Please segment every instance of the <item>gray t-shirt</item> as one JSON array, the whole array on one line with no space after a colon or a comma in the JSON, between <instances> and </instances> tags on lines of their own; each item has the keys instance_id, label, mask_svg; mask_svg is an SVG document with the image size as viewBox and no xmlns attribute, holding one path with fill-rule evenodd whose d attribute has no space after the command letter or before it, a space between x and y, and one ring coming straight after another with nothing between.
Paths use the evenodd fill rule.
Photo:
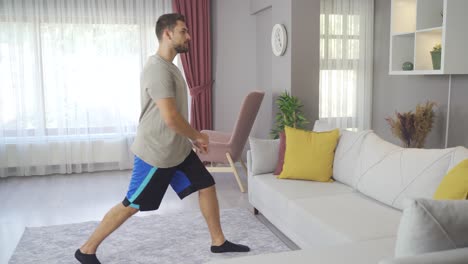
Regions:
<instances>
[{"instance_id":1,"label":"gray t-shirt","mask_svg":"<svg viewBox=\"0 0 468 264\"><path fill-rule=\"evenodd\" d=\"M177 109L186 120L188 116L187 88L180 70L171 62L166 61L157 54L149 58L142 72L140 80L141 91L141 112L139 120L139 124L134 142L131 148L134 154L150 165L161 168L173 167L182 163L189 154L192 148L192 144L188 138L178 134L166 125L156 104L156 100L170 97L175 98Z\"/></svg>"}]
</instances>

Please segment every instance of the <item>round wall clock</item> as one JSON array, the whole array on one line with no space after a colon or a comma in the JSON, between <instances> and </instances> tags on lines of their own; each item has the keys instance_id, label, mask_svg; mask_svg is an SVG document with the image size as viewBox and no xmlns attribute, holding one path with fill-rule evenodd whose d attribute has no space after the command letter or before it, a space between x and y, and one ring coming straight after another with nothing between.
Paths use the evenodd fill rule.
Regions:
<instances>
[{"instance_id":1,"label":"round wall clock","mask_svg":"<svg viewBox=\"0 0 468 264\"><path fill-rule=\"evenodd\" d=\"M284 25L280 24L276 24L273 26L271 38L272 52L273 52L275 56L281 56L285 53L287 45L287 33L285 28Z\"/></svg>"}]
</instances>

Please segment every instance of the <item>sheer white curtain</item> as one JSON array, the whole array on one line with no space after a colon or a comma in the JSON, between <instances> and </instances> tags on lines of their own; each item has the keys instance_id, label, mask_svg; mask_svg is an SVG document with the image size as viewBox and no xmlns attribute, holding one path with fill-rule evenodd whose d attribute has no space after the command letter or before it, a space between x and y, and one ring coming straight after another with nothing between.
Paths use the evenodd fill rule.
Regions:
<instances>
[{"instance_id":1,"label":"sheer white curtain","mask_svg":"<svg viewBox=\"0 0 468 264\"><path fill-rule=\"evenodd\" d=\"M132 157L129 148L136 130L140 108L139 95L139 74L148 56L155 53L157 42L154 31L155 23L160 14L172 12L171 0L0 0L0 177L36 175L130 168L132 164Z\"/></svg>"},{"instance_id":2,"label":"sheer white curtain","mask_svg":"<svg viewBox=\"0 0 468 264\"><path fill-rule=\"evenodd\" d=\"M357 130L369 129L371 117L373 40L373 30L374 0L321 0L320 32L321 36L320 53L321 58L320 65L320 120L339 128Z\"/></svg>"}]
</instances>

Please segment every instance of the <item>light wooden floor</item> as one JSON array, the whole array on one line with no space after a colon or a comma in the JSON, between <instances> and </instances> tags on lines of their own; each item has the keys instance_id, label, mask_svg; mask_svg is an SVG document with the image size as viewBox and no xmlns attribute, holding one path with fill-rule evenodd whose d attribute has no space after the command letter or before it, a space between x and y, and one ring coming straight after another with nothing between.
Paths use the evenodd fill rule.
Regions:
<instances>
[{"instance_id":1,"label":"light wooden floor","mask_svg":"<svg viewBox=\"0 0 468 264\"><path fill-rule=\"evenodd\" d=\"M45 226L96 220L100 220L109 209L124 198L129 182L131 171L113 171L105 172L64 175L59 175L24 177L12 177L0 179L0 264L7 263L21 237L25 227ZM241 193L232 174L222 173L214 173L214 177L216 182L218 197L221 209L239 207L250 208L247 193ZM181 201L172 189L169 188L159 210L151 212L138 213L142 215L155 214L168 214L190 210L199 210L198 203L198 195L194 194ZM240 175L245 186L247 186L245 175Z\"/></svg>"}]
</instances>

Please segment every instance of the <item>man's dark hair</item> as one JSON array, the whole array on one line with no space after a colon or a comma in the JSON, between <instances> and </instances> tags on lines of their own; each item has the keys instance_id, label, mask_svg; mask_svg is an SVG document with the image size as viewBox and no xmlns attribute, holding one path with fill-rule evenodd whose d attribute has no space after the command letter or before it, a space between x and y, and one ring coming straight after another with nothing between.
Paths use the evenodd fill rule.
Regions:
<instances>
[{"instance_id":1,"label":"man's dark hair","mask_svg":"<svg viewBox=\"0 0 468 264\"><path fill-rule=\"evenodd\" d=\"M168 14L165 14L160 16L157 21L156 23L155 32L158 39L160 42L162 39L163 30L168 29L172 31L177 24L177 21L180 21L185 22L185 17L182 15L178 13L172 13Z\"/></svg>"}]
</instances>

